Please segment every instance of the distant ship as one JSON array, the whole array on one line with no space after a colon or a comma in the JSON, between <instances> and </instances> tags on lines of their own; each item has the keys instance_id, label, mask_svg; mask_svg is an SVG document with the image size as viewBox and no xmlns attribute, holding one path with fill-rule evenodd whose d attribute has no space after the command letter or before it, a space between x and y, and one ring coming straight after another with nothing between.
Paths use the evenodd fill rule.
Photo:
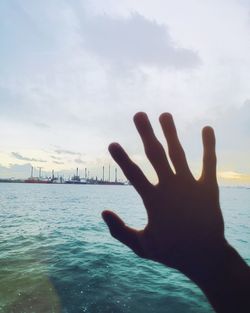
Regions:
<instances>
[{"instance_id":1,"label":"distant ship","mask_svg":"<svg viewBox=\"0 0 250 313\"><path fill-rule=\"evenodd\" d=\"M23 181L26 183L35 183L46 184L53 183L53 181L49 179L45 179L37 177L31 177Z\"/></svg>"}]
</instances>

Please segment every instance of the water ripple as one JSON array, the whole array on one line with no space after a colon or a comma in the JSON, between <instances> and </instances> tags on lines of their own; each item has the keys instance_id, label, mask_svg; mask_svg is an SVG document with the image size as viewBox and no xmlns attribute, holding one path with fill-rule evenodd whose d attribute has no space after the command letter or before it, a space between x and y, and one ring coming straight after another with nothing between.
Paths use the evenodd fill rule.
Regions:
<instances>
[{"instance_id":1,"label":"water ripple","mask_svg":"<svg viewBox=\"0 0 250 313\"><path fill-rule=\"evenodd\" d=\"M0 218L1 222L0 237L0 295L0 312L7 313L42 313L46 312L75 313L83 312L96 313L128 313L132 312L155 313L171 312L178 313L208 313L212 311L201 291L196 286L180 273L150 261L141 260L125 247L111 237L101 218L101 211L108 208L116 210L132 227L144 227L146 216L141 200L131 187L83 186L51 186L16 184L1 184L0 197ZM229 189L224 188L221 192L223 213L226 221L226 235L248 262L250 261L249 243L250 239L250 189Z\"/></svg>"}]
</instances>

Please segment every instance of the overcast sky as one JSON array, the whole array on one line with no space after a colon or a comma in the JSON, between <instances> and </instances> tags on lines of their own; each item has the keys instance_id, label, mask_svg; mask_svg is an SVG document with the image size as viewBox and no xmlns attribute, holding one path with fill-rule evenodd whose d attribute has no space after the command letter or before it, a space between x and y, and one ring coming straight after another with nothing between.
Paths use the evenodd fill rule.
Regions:
<instances>
[{"instance_id":1,"label":"overcast sky","mask_svg":"<svg viewBox=\"0 0 250 313\"><path fill-rule=\"evenodd\" d=\"M102 164L115 166L106 149L111 141L119 141L145 170L150 178L154 179L153 171L145 159L140 141L132 121L133 114L142 110L148 113L159 137L165 144L158 122L158 116L165 111L173 113L192 170L197 176L200 169L202 150L200 129L207 124L214 126L217 137L218 171L221 182L240 184L250 182L250 2L237 0L172 1L168 0L141 1L123 0L90 1L36 0L1 0L0 5L0 106L1 110L0 177L29 177L31 164L36 167L41 166L44 172L53 170L68 175L78 166L82 172L86 166L90 169L92 175L101 174Z\"/></svg>"}]
</instances>

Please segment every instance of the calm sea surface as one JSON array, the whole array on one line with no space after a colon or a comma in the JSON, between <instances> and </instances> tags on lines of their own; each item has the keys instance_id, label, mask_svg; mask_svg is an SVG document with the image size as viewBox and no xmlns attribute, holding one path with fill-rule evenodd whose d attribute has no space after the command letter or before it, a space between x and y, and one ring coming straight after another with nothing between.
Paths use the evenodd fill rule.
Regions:
<instances>
[{"instance_id":1,"label":"calm sea surface","mask_svg":"<svg viewBox=\"0 0 250 313\"><path fill-rule=\"evenodd\" d=\"M1 183L0 188L0 313L52 312L69 313L89 312L98 313L154 313L164 313L168 312L179 313L204 313L212 311L205 298L196 286L181 274L156 263L140 259L127 248L112 238L101 218L101 211L105 209L113 209L132 226L141 227L145 224L146 216L141 200L131 186L109 186L10 184ZM221 188L221 202L226 225L226 236L250 265L250 188Z\"/></svg>"}]
</instances>

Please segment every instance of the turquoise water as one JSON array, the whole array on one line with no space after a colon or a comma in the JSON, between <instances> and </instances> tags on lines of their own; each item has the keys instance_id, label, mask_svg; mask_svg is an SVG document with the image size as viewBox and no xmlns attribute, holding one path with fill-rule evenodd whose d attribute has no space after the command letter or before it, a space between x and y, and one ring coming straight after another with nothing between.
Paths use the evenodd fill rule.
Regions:
<instances>
[{"instance_id":1,"label":"turquoise water","mask_svg":"<svg viewBox=\"0 0 250 313\"><path fill-rule=\"evenodd\" d=\"M142 313L164 313L168 312L181 313L204 313L212 311L205 298L196 286L185 277L173 270L152 262L140 259L125 247L110 236L100 214L103 209L113 209L133 227L143 227L146 217L141 201L131 186L38 185L26 184L7 184L1 183L0 191L0 311L5 313L48 312L76 313L80 312L107 313L131 312ZM221 188L221 201L226 224L226 236L250 265L250 188Z\"/></svg>"}]
</instances>

